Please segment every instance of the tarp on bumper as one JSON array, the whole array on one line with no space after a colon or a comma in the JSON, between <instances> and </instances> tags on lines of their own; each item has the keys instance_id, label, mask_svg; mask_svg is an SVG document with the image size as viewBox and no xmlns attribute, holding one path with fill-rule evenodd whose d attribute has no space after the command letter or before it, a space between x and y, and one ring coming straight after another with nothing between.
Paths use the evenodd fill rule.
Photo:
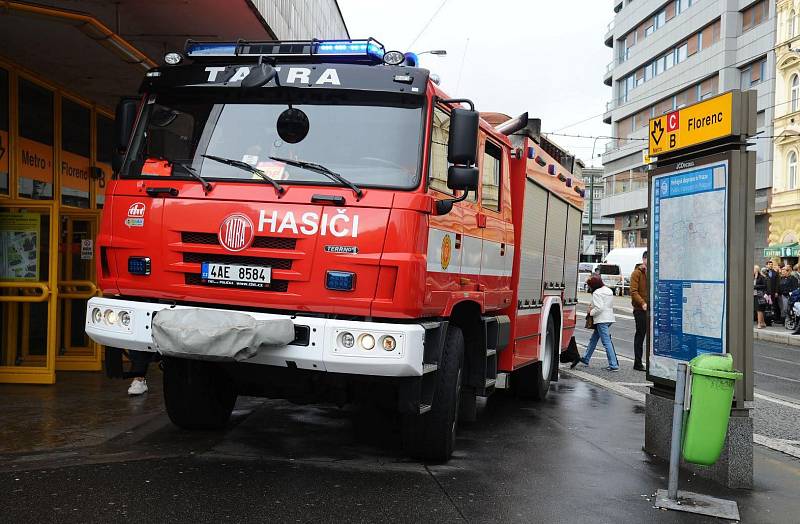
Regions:
<instances>
[{"instance_id":1,"label":"tarp on bumper","mask_svg":"<svg viewBox=\"0 0 800 524\"><path fill-rule=\"evenodd\" d=\"M152 323L153 338L158 347L159 352L165 355L203 360L230 361L243 361L255 355L262 348L285 346L294 340L295 336L293 322L289 319L280 318L276 319L258 320L246 314L237 312L200 309L166 309L158 312Z\"/></svg>"}]
</instances>

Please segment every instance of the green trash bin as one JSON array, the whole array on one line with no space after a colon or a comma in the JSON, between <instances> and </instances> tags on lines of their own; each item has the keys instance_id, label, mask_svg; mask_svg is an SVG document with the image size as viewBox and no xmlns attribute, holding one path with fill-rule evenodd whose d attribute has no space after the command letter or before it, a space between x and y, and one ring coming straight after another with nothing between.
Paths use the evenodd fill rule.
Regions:
<instances>
[{"instance_id":1,"label":"green trash bin","mask_svg":"<svg viewBox=\"0 0 800 524\"><path fill-rule=\"evenodd\" d=\"M732 403L735 381L741 379L743 375L733 370L733 360L731 355L704 354L693 358L688 365L692 372L691 393L691 401L688 414L684 421L682 453L686 462L703 465L712 465L717 461L722 451L726 436Z\"/></svg>"}]
</instances>

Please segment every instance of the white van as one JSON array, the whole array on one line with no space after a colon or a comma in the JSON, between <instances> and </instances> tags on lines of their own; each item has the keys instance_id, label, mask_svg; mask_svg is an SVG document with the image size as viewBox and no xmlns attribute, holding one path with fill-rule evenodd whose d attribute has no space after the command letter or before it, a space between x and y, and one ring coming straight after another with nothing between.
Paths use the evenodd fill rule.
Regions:
<instances>
[{"instance_id":1,"label":"white van","mask_svg":"<svg viewBox=\"0 0 800 524\"><path fill-rule=\"evenodd\" d=\"M648 249L643 247L641 248L616 248L611 250L607 255L604 261L605 263L618 265L625 282L624 287L627 292L630 282L630 277L636 266L642 262L643 255Z\"/></svg>"},{"instance_id":2,"label":"white van","mask_svg":"<svg viewBox=\"0 0 800 524\"><path fill-rule=\"evenodd\" d=\"M589 291L586 281L594 272L599 272L604 284L611 289L614 294L621 294L625 284L625 278L620 269L616 264L597 263L588 263L584 262L579 264L578 285L578 289L587 292Z\"/></svg>"}]
</instances>

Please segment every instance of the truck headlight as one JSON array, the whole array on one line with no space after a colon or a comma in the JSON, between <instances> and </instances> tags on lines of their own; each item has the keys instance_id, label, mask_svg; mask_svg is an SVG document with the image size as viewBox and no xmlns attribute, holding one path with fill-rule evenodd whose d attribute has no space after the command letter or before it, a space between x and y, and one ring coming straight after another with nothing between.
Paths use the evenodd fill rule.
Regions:
<instances>
[{"instance_id":1,"label":"truck headlight","mask_svg":"<svg viewBox=\"0 0 800 524\"><path fill-rule=\"evenodd\" d=\"M391 336L385 336L382 340L382 346L384 350L390 352L396 349L396 340Z\"/></svg>"},{"instance_id":2,"label":"truck headlight","mask_svg":"<svg viewBox=\"0 0 800 524\"><path fill-rule=\"evenodd\" d=\"M375 339L372 335L368 334L363 334L359 339L359 344L363 349L368 350L372 350L375 346Z\"/></svg>"},{"instance_id":3,"label":"truck headlight","mask_svg":"<svg viewBox=\"0 0 800 524\"><path fill-rule=\"evenodd\" d=\"M118 317L117 313L114 310L110 309L106 309L103 315L106 323L109 325L113 325L117 323Z\"/></svg>"},{"instance_id":4,"label":"truck headlight","mask_svg":"<svg viewBox=\"0 0 800 524\"><path fill-rule=\"evenodd\" d=\"M98 308L94 308L91 314L91 318L93 323L98 324L102 321L102 311Z\"/></svg>"},{"instance_id":5,"label":"truck headlight","mask_svg":"<svg viewBox=\"0 0 800 524\"><path fill-rule=\"evenodd\" d=\"M130 314L126 311L121 311L118 316L120 324L125 327L129 327L131 319Z\"/></svg>"},{"instance_id":6,"label":"truck headlight","mask_svg":"<svg viewBox=\"0 0 800 524\"><path fill-rule=\"evenodd\" d=\"M355 340L354 336L348 332L343 332L340 337L340 342L342 346L348 349L353 347Z\"/></svg>"}]
</instances>

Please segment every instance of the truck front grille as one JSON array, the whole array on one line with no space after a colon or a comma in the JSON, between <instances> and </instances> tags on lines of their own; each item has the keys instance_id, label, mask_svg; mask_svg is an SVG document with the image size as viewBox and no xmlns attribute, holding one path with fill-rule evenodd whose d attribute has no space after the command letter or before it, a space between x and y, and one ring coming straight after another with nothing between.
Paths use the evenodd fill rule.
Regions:
<instances>
[{"instance_id":1,"label":"truck front grille","mask_svg":"<svg viewBox=\"0 0 800 524\"><path fill-rule=\"evenodd\" d=\"M292 259L281 259L265 257L212 254L188 252L183 252L183 262L190 263L199 263L208 262L213 263L243 265L269 267L275 269L290 270L292 266Z\"/></svg>"},{"instance_id":2,"label":"truck front grille","mask_svg":"<svg viewBox=\"0 0 800 524\"><path fill-rule=\"evenodd\" d=\"M297 239L291 238L260 236L256 236L251 247L258 248L288 250L296 250ZM218 235L215 233L193 232L181 232L181 242L187 244L215 245L219 245Z\"/></svg>"}]
</instances>

